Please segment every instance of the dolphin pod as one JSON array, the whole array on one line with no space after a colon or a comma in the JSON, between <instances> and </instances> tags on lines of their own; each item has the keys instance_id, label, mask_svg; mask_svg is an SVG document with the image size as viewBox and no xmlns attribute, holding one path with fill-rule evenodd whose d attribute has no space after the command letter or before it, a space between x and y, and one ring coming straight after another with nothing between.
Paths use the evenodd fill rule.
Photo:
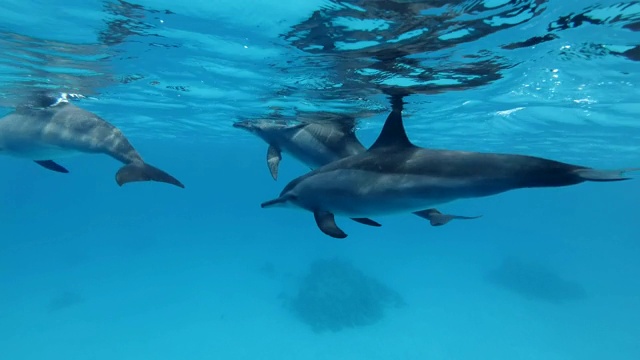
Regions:
<instances>
[{"instance_id":1,"label":"dolphin pod","mask_svg":"<svg viewBox=\"0 0 640 360\"><path fill-rule=\"evenodd\" d=\"M485 197L520 188L560 187L574 185L587 181L604 182L627 180L626 173L640 169L600 170L533 156L429 149L416 146L409 140L404 127L401 109L394 109L388 116L378 138L367 150L355 136L355 120L323 124L303 123L291 126L263 121L239 121L232 126L254 133L268 143L267 162L273 180L277 179L282 152L288 153L311 168L309 172L290 181L276 198L262 203L261 208L292 207L312 212L317 226L324 234L336 238L344 238L348 235L336 224L335 216L345 216L365 225L382 226L370 217L398 213L410 213L429 220L432 226L441 226L455 219L475 219L480 216L464 216L444 214L432 207L459 199ZM120 130L97 115L71 104L63 93L61 97L37 96L0 119L0 154L29 159L49 170L64 173L69 171L57 162L61 158L79 153L108 155L124 164L117 172L115 178L118 185L142 181L157 181L184 188L183 184L167 172L146 163Z\"/></svg>"},{"instance_id":2,"label":"dolphin pod","mask_svg":"<svg viewBox=\"0 0 640 360\"><path fill-rule=\"evenodd\" d=\"M299 208L313 213L318 228L327 235L336 238L344 238L348 235L335 223L335 215L351 217L371 226L374 222L368 217L388 214L414 212L427 214L434 211L426 208L460 199L483 197L521 188L558 187L578 184L587 181L605 182L626 180L625 172L640 170L636 168L604 171L532 156L428 149L414 145L407 136L400 110L393 110L389 115L378 138L365 152L340 159L318 168L289 182L277 198L261 203L262 208L281 206Z\"/></svg>"}]
</instances>

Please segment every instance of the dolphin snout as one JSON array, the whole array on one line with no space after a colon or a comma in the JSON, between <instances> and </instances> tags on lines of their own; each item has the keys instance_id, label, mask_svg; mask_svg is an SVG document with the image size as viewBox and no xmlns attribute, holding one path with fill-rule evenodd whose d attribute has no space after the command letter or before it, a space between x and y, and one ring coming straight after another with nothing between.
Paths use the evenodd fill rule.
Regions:
<instances>
[{"instance_id":1,"label":"dolphin snout","mask_svg":"<svg viewBox=\"0 0 640 360\"><path fill-rule=\"evenodd\" d=\"M264 202L261 204L261 208L267 208L276 206L281 205L286 201L280 198L276 198L278 199L275 199Z\"/></svg>"},{"instance_id":2,"label":"dolphin snout","mask_svg":"<svg viewBox=\"0 0 640 360\"><path fill-rule=\"evenodd\" d=\"M242 121L238 121L233 123L233 127L236 128L246 129L249 130L253 128L253 126L251 122L244 120Z\"/></svg>"},{"instance_id":3,"label":"dolphin snout","mask_svg":"<svg viewBox=\"0 0 640 360\"><path fill-rule=\"evenodd\" d=\"M264 202L261 204L261 208L280 207L285 207L290 206L289 202L295 199L295 196L288 194L287 194L271 200Z\"/></svg>"}]
</instances>

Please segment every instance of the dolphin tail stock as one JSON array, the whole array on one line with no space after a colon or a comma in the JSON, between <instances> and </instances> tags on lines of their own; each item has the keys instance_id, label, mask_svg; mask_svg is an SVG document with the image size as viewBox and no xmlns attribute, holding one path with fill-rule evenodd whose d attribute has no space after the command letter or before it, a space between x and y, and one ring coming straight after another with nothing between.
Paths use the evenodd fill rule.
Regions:
<instances>
[{"instance_id":1,"label":"dolphin tail stock","mask_svg":"<svg viewBox=\"0 0 640 360\"><path fill-rule=\"evenodd\" d=\"M628 180L632 178L625 176L626 173L631 172L640 171L640 168L632 168L612 170L600 170L589 168L582 169L578 169L574 171L577 176L581 179L585 181L602 182L619 181Z\"/></svg>"},{"instance_id":2,"label":"dolphin tail stock","mask_svg":"<svg viewBox=\"0 0 640 360\"><path fill-rule=\"evenodd\" d=\"M184 185L174 177L162 170L146 163L137 161L127 164L120 168L116 174L116 181L119 186L132 182L147 181L154 181L166 183L177 186L184 189Z\"/></svg>"},{"instance_id":3,"label":"dolphin tail stock","mask_svg":"<svg viewBox=\"0 0 640 360\"><path fill-rule=\"evenodd\" d=\"M429 220L432 226L441 226L446 224L452 220L457 219L465 220L476 219L482 216L464 216L447 214L443 214L435 208L431 208L425 210L413 212L413 214L425 219Z\"/></svg>"}]
</instances>

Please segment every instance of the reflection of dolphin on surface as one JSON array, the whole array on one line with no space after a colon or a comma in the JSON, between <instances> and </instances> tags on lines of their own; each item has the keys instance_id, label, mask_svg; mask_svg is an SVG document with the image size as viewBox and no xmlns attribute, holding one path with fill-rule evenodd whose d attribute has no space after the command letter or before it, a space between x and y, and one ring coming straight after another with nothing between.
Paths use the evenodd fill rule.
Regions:
<instances>
[{"instance_id":1,"label":"reflection of dolphin on surface","mask_svg":"<svg viewBox=\"0 0 640 360\"><path fill-rule=\"evenodd\" d=\"M626 180L624 173L635 169L604 171L531 156L427 149L413 145L407 137L400 110L394 110L388 117L378 138L366 152L332 162L295 179L286 185L278 198L262 203L263 208L278 206L292 206L304 209L313 213L318 227L324 233L337 239L348 236L336 225L334 215L365 219L370 216L419 211L428 207L460 199L490 196L514 189L524 188L569 186L588 181L604 182Z\"/></svg>"},{"instance_id":2,"label":"reflection of dolphin on surface","mask_svg":"<svg viewBox=\"0 0 640 360\"><path fill-rule=\"evenodd\" d=\"M541 265L533 262L524 261L511 257L504 259L500 266L493 270L488 272L485 277L488 282L514 292L528 299L546 300L552 303L559 304L567 301L583 299L587 296L586 290L579 284L565 279Z\"/></svg>"},{"instance_id":3,"label":"reflection of dolphin on surface","mask_svg":"<svg viewBox=\"0 0 640 360\"><path fill-rule=\"evenodd\" d=\"M184 188L183 184L171 175L146 163L119 129L99 117L68 102L66 94L59 98L42 94L30 101L30 105L17 107L15 111L0 119L0 154L29 159L52 171L67 173L67 169L53 160L79 153L104 153L125 164L116 174L116 181L120 186L126 183L141 181L158 181Z\"/></svg>"},{"instance_id":4,"label":"reflection of dolphin on surface","mask_svg":"<svg viewBox=\"0 0 640 360\"><path fill-rule=\"evenodd\" d=\"M277 179L279 163L282 157L282 152L287 152L313 170L314 169L340 159L365 152L366 148L360 143L355 134L355 127L356 123L354 118L345 116L335 120L318 123L302 123L289 126L282 121L274 122L263 120L250 121L245 120L234 123L234 127L244 129L256 135L269 144L267 154L267 163L273 179ZM457 215L443 214L435 208L414 212L418 216L428 220L432 226L441 226L454 219L473 219L478 218ZM382 226L371 219L362 218L351 218L355 221L372 226Z\"/></svg>"}]
</instances>

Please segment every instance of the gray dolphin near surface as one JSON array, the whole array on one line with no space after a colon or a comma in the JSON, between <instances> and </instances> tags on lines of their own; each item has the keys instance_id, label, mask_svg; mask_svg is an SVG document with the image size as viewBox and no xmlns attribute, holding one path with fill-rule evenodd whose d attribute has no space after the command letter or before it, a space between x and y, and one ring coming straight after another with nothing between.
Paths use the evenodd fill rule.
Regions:
<instances>
[{"instance_id":1,"label":"gray dolphin near surface","mask_svg":"<svg viewBox=\"0 0 640 360\"><path fill-rule=\"evenodd\" d=\"M340 159L365 152L366 148L360 143L355 134L355 118L346 116L341 118L320 123L303 123L289 126L281 121L269 121L263 120L251 121L245 120L233 123L234 127L244 129L256 135L269 144L267 154L267 163L273 179L277 181L278 168L283 152L287 152L313 170ZM443 214L436 209L428 209L414 213L414 214L430 221L432 226L441 226L454 219L474 219L480 216L473 217ZM351 218L355 221L371 226L381 226L378 222L364 218Z\"/></svg>"},{"instance_id":2,"label":"gray dolphin near surface","mask_svg":"<svg viewBox=\"0 0 640 360\"><path fill-rule=\"evenodd\" d=\"M235 122L233 127L247 130L261 138L268 144L267 157L267 164L273 179L277 180L279 164L282 158L282 152L288 153L312 169L322 166L339 159L364 152L366 148L361 144L355 135L355 119L346 117L335 121L320 123L302 123L294 125L288 125L281 121L256 120L252 121L246 120Z\"/></svg>"},{"instance_id":3,"label":"gray dolphin near surface","mask_svg":"<svg viewBox=\"0 0 640 360\"><path fill-rule=\"evenodd\" d=\"M298 207L313 213L318 227L324 233L335 238L344 238L348 235L336 225L334 215L365 219L370 216L417 211L439 204L465 198L485 197L520 188L557 187L573 185L588 181L604 182L626 180L623 173L640 170L640 168L604 171L531 156L427 149L412 144L406 134L400 111L394 109L388 117L378 138L366 152L329 163L289 182L285 187L278 198L262 203L260 207L289 206Z\"/></svg>"},{"instance_id":4,"label":"gray dolphin near surface","mask_svg":"<svg viewBox=\"0 0 640 360\"><path fill-rule=\"evenodd\" d=\"M182 183L167 173L146 163L119 129L91 112L82 109L68 102L64 93L59 99L52 96L39 95L29 106L18 106L12 113L0 118L0 154L29 159L50 170L68 174L68 170L53 160L81 153L101 153L106 154L125 164L116 174L117 185L140 181L158 181L184 188Z\"/></svg>"}]
</instances>

